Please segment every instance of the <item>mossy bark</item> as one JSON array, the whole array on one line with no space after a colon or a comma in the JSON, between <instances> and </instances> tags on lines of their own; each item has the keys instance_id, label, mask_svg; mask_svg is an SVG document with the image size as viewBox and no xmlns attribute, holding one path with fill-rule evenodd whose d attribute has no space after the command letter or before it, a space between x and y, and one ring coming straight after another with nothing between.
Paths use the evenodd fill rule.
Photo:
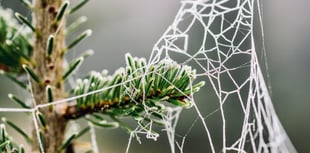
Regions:
<instances>
[{"instance_id":1,"label":"mossy bark","mask_svg":"<svg viewBox=\"0 0 310 153\"><path fill-rule=\"evenodd\" d=\"M33 68L41 80L41 83L32 82L32 88L35 101L35 105L47 103L46 86L49 85L51 86L53 91L54 99L55 100L63 99L65 96L64 84L61 78L63 74L63 65L65 42L65 21L63 18L60 22L56 22L56 17L59 10L64 0L33 0L33 4L34 8L33 13L33 24L35 27L34 43L33 60L36 62ZM44 115L47 124L47 128L40 127L43 134L44 152L49 153L56 153L63 142L67 121L62 117L63 115L62 113L66 106L62 104L62 105L41 109L38 110ZM52 54L49 58L47 55L46 48L48 38L51 34L54 35L54 44ZM33 127L33 136L34 142L32 148L32 152L40 152L39 143L37 139L36 129Z\"/></svg>"}]
</instances>

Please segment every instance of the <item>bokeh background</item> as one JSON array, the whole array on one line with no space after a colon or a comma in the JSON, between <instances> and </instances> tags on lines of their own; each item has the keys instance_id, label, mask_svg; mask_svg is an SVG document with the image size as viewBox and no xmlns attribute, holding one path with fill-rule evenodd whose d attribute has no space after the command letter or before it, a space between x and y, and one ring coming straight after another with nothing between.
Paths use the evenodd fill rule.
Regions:
<instances>
[{"instance_id":1,"label":"bokeh background","mask_svg":"<svg viewBox=\"0 0 310 153\"><path fill-rule=\"evenodd\" d=\"M277 113L291 140L299 152L310 152L310 147L309 142L310 132L306 132L310 129L310 100L310 80L310 58L310 18L308 17L309 11L310 1L306 0L293 1L289 0L274 0L270 1L264 0L261 3L263 16L263 20L269 77L265 79L271 87L271 96ZM149 57L152 47L173 20L180 6L180 0L132 0L128 1L120 0L93 0L80 11L69 18L68 23L82 15L88 17L88 21L81 29L89 28L93 30L93 35L77 47L68 56L69 59L74 57L86 49L91 49L95 50L95 56L89 57L79 71L78 76L84 76L91 70L98 70L107 69L112 72L125 64L124 58L124 54L128 52L135 56L142 57ZM102 152L124 152L129 138L128 134L120 129L115 130L99 130L97 135ZM160 137L159 144L150 140L143 140L141 146L134 140L130 152L141 153L148 149L148 153L155 152L169 152L169 145L164 135ZM7 79L1 76L0 79L0 96L1 106L13 107L17 105L11 104L6 97L9 92L24 94L16 91L17 87L13 86ZM20 4L18 0L0 0L0 4L4 7L12 8L30 17L30 13ZM203 138L199 137L201 132L195 128L189 137L186 141L186 145L191 145L191 143L197 143L205 140L206 136ZM4 116L16 117L22 125L25 121L28 125L32 120L26 121L24 115L16 113L5 113ZM190 125L184 125L180 123L181 134L185 134ZM72 4L78 1L72 0ZM190 152L189 148L184 148Z\"/></svg>"}]
</instances>

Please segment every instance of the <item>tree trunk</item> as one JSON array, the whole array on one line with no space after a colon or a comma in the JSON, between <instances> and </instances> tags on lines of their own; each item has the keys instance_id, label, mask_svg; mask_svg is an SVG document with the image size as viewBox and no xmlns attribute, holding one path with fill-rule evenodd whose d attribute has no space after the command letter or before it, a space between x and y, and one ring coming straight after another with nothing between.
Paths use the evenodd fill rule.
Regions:
<instances>
[{"instance_id":1,"label":"tree trunk","mask_svg":"<svg viewBox=\"0 0 310 153\"><path fill-rule=\"evenodd\" d=\"M46 92L46 86L49 85L53 88L52 89L55 100L63 99L65 95L64 86L63 80L61 78L63 74L63 60L65 45L65 20L63 19L59 22L55 22L57 14L64 0L33 0L34 5L33 20L33 24L36 30L34 38L34 42L33 59L35 62L34 70L42 81L42 83L39 83L32 81L32 88L34 96L35 101L35 105L41 104L48 103ZM40 129L43 135L43 140L44 152L49 153L56 153L63 142L65 130L67 122L62 116L65 105L61 105L45 108L39 110L44 116L47 123L46 129L40 125ZM54 44L52 54L49 58L46 51L48 37L52 34L54 35ZM32 148L32 152L39 152L40 149L35 127L32 129L33 136L34 142Z\"/></svg>"}]
</instances>

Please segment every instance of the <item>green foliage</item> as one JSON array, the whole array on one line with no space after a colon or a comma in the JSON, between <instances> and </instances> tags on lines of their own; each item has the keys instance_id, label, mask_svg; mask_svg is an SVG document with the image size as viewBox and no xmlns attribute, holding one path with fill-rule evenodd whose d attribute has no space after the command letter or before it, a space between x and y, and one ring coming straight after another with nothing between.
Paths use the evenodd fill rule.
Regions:
<instances>
[{"instance_id":1,"label":"green foliage","mask_svg":"<svg viewBox=\"0 0 310 153\"><path fill-rule=\"evenodd\" d=\"M60 22L62 18L63 18L69 4L69 1L65 1L62 5L59 12L58 13L56 17L56 22Z\"/></svg>"},{"instance_id":2,"label":"green foliage","mask_svg":"<svg viewBox=\"0 0 310 153\"><path fill-rule=\"evenodd\" d=\"M19 74L23 71L22 66L24 64L32 63L30 59L30 58L32 54L32 47L30 43L30 37L26 34L23 32L19 31L20 27L17 23L17 21L9 14L7 15L12 17L11 18L7 18L3 16L1 16L5 14L1 14L0 17L0 69L6 72L10 72L14 73ZM7 21L8 19L13 21Z\"/></svg>"},{"instance_id":3,"label":"green foliage","mask_svg":"<svg viewBox=\"0 0 310 153\"><path fill-rule=\"evenodd\" d=\"M89 29L85 31L73 40L67 47L68 50L71 49L83 40L88 37L92 34L92 31Z\"/></svg>"},{"instance_id":4,"label":"green foliage","mask_svg":"<svg viewBox=\"0 0 310 153\"><path fill-rule=\"evenodd\" d=\"M78 69L78 68L82 63L84 59L85 58L81 57L77 59L76 60L69 64L68 69L65 71L63 77L62 75L62 80L66 80L74 71Z\"/></svg>"},{"instance_id":5,"label":"green foliage","mask_svg":"<svg viewBox=\"0 0 310 153\"><path fill-rule=\"evenodd\" d=\"M21 106L23 108L30 109L30 107L29 106L25 104L25 102L21 100L17 97L14 95L10 93L11 94L8 94L9 99Z\"/></svg>"},{"instance_id":6,"label":"green foliage","mask_svg":"<svg viewBox=\"0 0 310 153\"><path fill-rule=\"evenodd\" d=\"M178 106L188 108L192 105L191 99L193 93L198 91L204 84L204 82L197 83L192 86L191 85L195 78L195 70L188 66L182 66L169 59L165 59L158 63L147 66L145 58L133 58L130 54L126 54L126 68L122 68L117 71L111 76L104 71L102 73L96 72L92 72L83 80L78 80L77 85L74 91L75 96L86 94L88 95L77 99L77 110L76 114L68 114L67 118L76 118L88 114L99 112L111 116L113 118L118 117L131 116L135 118L145 118L144 111L152 111L151 113L159 119L161 118L162 114L165 110L167 105L172 106ZM106 122L103 118L96 116L95 119L89 120L96 123L102 122L102 128L106 124L107 127L114 125L117 125ZM154 120L150 118L146 120ZM100 93L95 91L100 90ZM166 104L162 102L167 102Z\"/></svg>"},{"instance_id":7,"label":"green foliage","mask_svg":"<svg viewBox=\"0 0 310 153\"><path fill-rule=\"evenodd\" d=\"M48 39L47 43L46 47L47 46L46 50L47 54L47 57L50 58L52 54L54 42L54 36L52 35L50 35Z\"/></svg>"},{"instance_id":8,"label":"green foliage","mask_svg":"<svg viewBox=\"0 0 310 153\"><path fill-rule=\"evenodd\" d=\"M75 6L70 10L70 14L71 14L75 12L81 8L88 2L90 1L88 0L83 0Z\"/></svg>"},{"instance_id":9,"label":"green foliage","mask_svg":"<svg viewBox=\"0 0 310 153\"><path fill-rule=\"evenodd\" d=\"M0 126L0 136L1 134L0 141L0 149L1 153L24 153L24 148L21 144L18 148L12 141L12 140L6 131L5 127L2 123Z\"/></svg>"},{"instance_id":10,"label":"green foliage","mask_svg":"<svg viewBox=\"0 0 310 153\"><path fill-rule=\"evenodd\" d=\"M1 119L3 123L5 123L15 130L23 136L28 142L32 142L32 141L31 137L18 126L12 122L3 117L2 119Z\"/></svg>"},{"instance_id":11,"label":"green foliage","mask_svg":"<svg viewBox=\"0 0 310 153\"><path fill-rule=\"evenodd\" d=\"M21 22L28 26L34 33L35 31L35 29L28 19L22 15L18 13L15 13L16 18Z\"/></svg>"},{"instance_id":12,"label":"green foliage","mask_svg":"<svg viewBox=\"0 0 310 153\"><path fill-rule=\"evenodd\" d=\"M23 68L34 81L39 84L42 84L42 82L38 75L34 72L32 68L29 67L25 64L22 65Z\"/></svg>"}]
</instances>

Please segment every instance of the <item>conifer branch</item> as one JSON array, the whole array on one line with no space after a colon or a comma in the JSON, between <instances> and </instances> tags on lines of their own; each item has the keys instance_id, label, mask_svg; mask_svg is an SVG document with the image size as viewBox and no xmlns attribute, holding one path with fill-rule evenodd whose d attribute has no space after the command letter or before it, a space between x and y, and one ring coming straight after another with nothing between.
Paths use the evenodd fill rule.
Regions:
<instances>
[{"instance_id":1,"label":"conifer branch","mask_svg":"<svg viewBox=\"0 0 310 153\"><path fill-rule=\"evenodd\" d=\"M143 112L144 107L156 108L160 112L164 107L163 102L167 102L177 106L188 108L192 106L191 99L193 93L198 91L204 84L204 81L193 85L190 84L195 78L195 70L187 66L182 66L171 60L166 59L154 65L147 66L145 61L142 57L141 59L135 58L128 54L126 57L127 66L115 72L114 75L110 76L96 72L91 72L90 75L83 80L79 80L75 89L74 88L74 93L76 96L85 94L89 94L87 96L77 99L77 104L68 107L64 117L68 119L73 119L97 112L114 116L136 116Z\"/></svg>"},{"instance_id":2,"label":"conifer branch","mask_svg":"<svg viewBox=\"0 0 310 153\"><path fill-rule=\"evenodd\" d=\"M7 132L4 124L0 124L0 149L1 153L13 153L11 152L18 153L24 153L23 147L21 146L18 148L12 141L10 136Z\"/></svg>"}]
</instances>

